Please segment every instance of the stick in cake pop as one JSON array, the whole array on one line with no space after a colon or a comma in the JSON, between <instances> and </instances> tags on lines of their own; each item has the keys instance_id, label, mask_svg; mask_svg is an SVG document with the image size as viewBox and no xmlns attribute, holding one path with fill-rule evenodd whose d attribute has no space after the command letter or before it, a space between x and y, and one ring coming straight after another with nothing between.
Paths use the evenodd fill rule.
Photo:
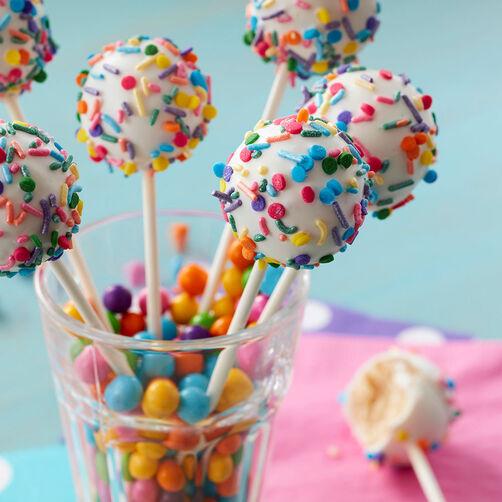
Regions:
<instances>
[{"instance_id":1,"label":"stick in cake pop","mask_svg":"<svg viewBox=\"0 0 502 502\"><path fill-rule=\"evenodd\" d=\"M24 120L23 115L18 103L18 96L24 92L30 90L32 82L43 82L47 78L44 69L46 63L50 62L56 52L57 47L52 38L48 18L44 13L43 0L0 0L0 99L3 100L13 120Z\"/></svg>"},{"instance_id":2,"label":"stick in cake pop","mask_svg":"<svg viewBox=\"0 0 502 502\"><path fill-rule=\"evenodd\" d=\"M97 162L106 161L111 168L119 168L127 177L140 170L143 175L143 206L146 278L148 293L148 328L156 337L161 338L158 254L156 212L155 174L166 170L172 162L186 160L194 149L207 133L207 123L215 117L216 109L211 103L210 79L202 74L196 65L197 57L190 48L181 51L170 39L139 36L125 42L121 41L105 46L102 52L92 55L89 59L90 70L81 73L77 81L82 88L78 103L78 112L81 123L77 138L87 144L90 157Z\"/></svg>"},{"instance_id":3,"label":"stick in cake pop","mask_svg":"<svg viewBox=\"0 0 502 502\"><path fill-rule=\"evenodd\" d=\"M359 369L348 386L346 395L345 412L354 434L365 450L367 457L371 460L381 462L386 461L395 465L412 464L427 499L431 502L440 502L445 500L423 451L435 450L444 440L450 423L459 413L453 408L451 397L454 386L451 380L442 378L440 370L426 359L402 350L393 349L374 356Z\"/></svg>"},{"instance_id":4,"label":"stick in cake pop","mask_svg":"<svg viewBox=\"0 0 502 502\"><path fill-rule=\"evenodd\" d=\"M94 310L88 303L60 258L64 251L72 249L73 236L78 232L83 208L83 203L79 195L81 188L78 183L79 173L72 155L68 154L56 141L39 128L23 122L9 122L0 124L0 160L2 164L0 179L0 222L0 276L12 277L18 274L23 275L31 274L37 266L46 261L53 261L52 270L88 324L101 330L102 325ZM131 369L122 353L103 349L103 355L115 372L131 374Z\"/></svg>"},{"instance_id":5,"label":"stick in cake pop","mask_svg":"<svg viewBox=\"0 0 502 502\"><path fill-rule=\"evenodd\" d=\"M373 196L369 206L378 218L385 218L395 209L402 206L413 199L412 192L421 179L430 184L436 180L437 174L431 167L437 156L434 140L438 130L434 115L431 110L432 98L411 84L410 78L403 74L398 75L386 70L374 70L361 67L343 66L314 85L310 94L312 98L305 105L310 112L336 123L339 128L347 132L362 153L364 159L375 173Z\"/></svg>"},{"instance_id":6,"label":"stick in cake pop","mask_svg":"<svg viewBox=\"0 0 502 502\"><path fill-rule=\"evenodd\" d=\"M215 171L221 179L221 188L212 194L220 200L225 217L242 244L245 255L257 260L240 301L228 333L234 333L245 326L251 305L260 286L254 282L254 274L258 275L261 261L287 267L262 313L260 321L267 319L276 312L299 269L311 269L321 264L333 261L335 254L354 241L367 211L367 198L369 194L368 167L343 132L339 132L334 125L321 119L311 119L305 108L297 114L270 122L260 122L253 131L246 133L244 140L226 164L217 165ZM208 391L213 403L217 401L227 374L235 359L234 349L225 349L219 357L209 385Z\"/></svg>"}]
</instances>

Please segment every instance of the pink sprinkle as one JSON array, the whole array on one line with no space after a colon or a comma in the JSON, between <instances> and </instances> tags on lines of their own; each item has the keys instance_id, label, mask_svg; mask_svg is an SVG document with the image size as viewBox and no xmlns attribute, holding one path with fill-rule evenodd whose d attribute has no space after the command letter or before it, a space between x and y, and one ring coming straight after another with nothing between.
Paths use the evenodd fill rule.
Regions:
<instances>
[{"instance_id":1,"label":"pink sprinkle","mask_svg":"<svg viewBox=\"0 0 502 502\"><path fill-rule=\"evenodd\" d=\"M16 240L16 241L18 244L22 244L28 241L29 240L29 236L25 234L21 234Z\"/></svg>"},{"instance_id":2,"label":"pink sprinkle","mask_svg":"<svg viewBox=\"0 0 502 502\"><path fill-rule=\"evenodd\" d=\"M312 5L308 2L304 0L296 0L295 5L296 3L296 6L302 9L308 10L312 8Z\"/></svg>"},{"instance_id":3,"label":"pink sprinkle","mask_svg":"<svg viewBox=\"0 0 502 502\"><path fill-rule=\"evenodd\" d=\"M121 124L124 122L125 118L125 114L124 110L120 109L118 109L117 114L117 121L120 125Z\"/></svg>"},{"instance_id":4,"label":"pink sprinkle","mask_svg":"<svg viewBox=\"0 0 502 502\"><path fill-rule=\"evenodd\" d=\"M251 159L251 152L249 149L245 148L243 148L240 153L239 155L240 159L244 162L249 162Z\"/></svg>"},{"instance_id":5,"label":"pink sprinkle","mask_svg":"<svg viewBox=\"0 0 502 502\"><path fill-rule=\"evenodd\" d=\"M4 236L4 231L0 229L0 238Z\"/></svg>"},{"instance_id":6,"label":"pink sprinkle","mask_svg":"<svg viewBox=\"0 0 502 502\"><path fill-rule=\"evenodd\" d=\"M274 188L278 191L283 191L286 187L286 179L283 174L277 173L279 174L274 174L272 177L272 184Z\"/></svg>"},{"instance_id":7,"label":"pink sprinkle","mask_svg":"<svg viewBox=\"0 0 502 502\"><path fill-rule=\"evenodd\" d=\"M315 198L315 193L313 189L309 186L305 186L301 191L301 195L305 203L309 204L313 202Z\"/></svg>"},{"instance_id":8,"label":"pink sprinkle","mask_svg":"<svg viewBox=\"0 0 502 502\"><path fill-rule=\"evenodd\" d=\"M351 122L351 123L355 123L368 122L373 120L373 117L369 115L358 115L360 116L356 116L352 117Z\"/></svg>"},{"instance_id":9,"label":"pink sprinkle","mask_svg":"<svg viewBox=\"0 0 502 502\"><path fill-rule=\"evenodd\" d=\"M338 148L334 148L336 149L333 149L328 152L328 156L331 157L336 158L341 154L341 150Z\"/></svg>"},{"instance_id":10,"label":"pink sprinkle","mask_svg":"<svg viewBox=\"0 0 502 502\"><path fill-rule=\"evenodd\" d=\"M315 113L317 109L316 103L312 102L307 107L308 112L311 114Z\"/></svg>"},{"instance_id":11,"label":"pink sprinkle","mask_svg":"<svg viewBox=\"0 0 502 502\"><path fill-rule=\"evenodd\" d=\"M12 174L17 174L15 173L19 172L21 166L17 163L13 162L15 163L12 163L9 169Z\"/></svg>"},{"instance_id":12,"label":"pink sprinkle","mask_svg":"<svg viewBox=\"0 0 502 502\"><path fill-rule=\"evenodd\" d=\"M277 22L285 24L291 22L293 19L290 14L284 13L282 14L276 18Z\"/></svg>"},{"instance_id":13,"label":"pink sprinkle","mask_svg":"<svg viewBox=\"0 0 502 502\"><path fill-rule=\"evenodd\" d=\"M67 216L63 209L60 207L59 206L56 210L56 212L62 222L65 223L67 220Z\"/></svg>"},{"instance_id":14,"label":"pink sprinkle","mask_svg":"<svg viewBox=\"0 0 502 502\"><path fill-rule=\"evenodd\" d=\"M287 236L284 234L280 234L279 236L279 240L281 240L283 242L287 240Z\"/></svg>"},{"instance_id":15,"label":"pink sprinkle","mask_svg":"<svg viewBox=\"0 0 502 502\"><path fill-rule=\"evenodd\" d=\"M23 202L20 207L29 214L41 218L43 217L43 214L41 210L39 210L31 205Z\"/></svg>"},{"instance_id":16,"label":"pink sprinkle","mask_svg":"<svg viewBox=\"0 0 502 502\"><path fill-rule=\"evenodd\" d=\"M390 80L394 77L393 76L392 72L388 70L383 69L379 71L380 76L386 80Z\"/></svg>"},{"instance_id":17,"label":"pink sprinkle","mask_svg":"<svg viewBox=\"0 0 502 502\"><path fill-rule=\"evenodd\" d=\"M38 149L33 148L29 148L28 150L28 154L32 156L42 157L46 157L50 155L50 150L46 148L36 148Z\"/></svg>"},{"instance_id":18,"label":"pink sprinkle","mask_svg":"<svg viewBox=\"0 0 502 502\"><path fill-rule=\"evenodd\" d=\"M329 88L329 90L332 95L336 95L340 90L344 89L344 87L341 83L337 82L334 82Z\"/></svg>"},{"instance_id":19,"label":"pink sprinkle","mask_svg":"<svg viewBox=\"0 0 502 502\"><path fill-rule=\"evenodd\" d=\"M158 93L161 91L161 87L159 85L152 83L148 83L148 85L147 86L150 91L154 93Z\"/></svg>"},{"instance_id":20,"label":"pink sprinkle","mask_svg":"<svg viewBox=\"0 0 502 502\"><path fill-rule=\"evenodd\" d=\"M367 103L363 103L361 106L361 110L366 114L372 116L373 116L375 112L375 108L369 104Z\"/></svg>"},{"instance_id":21,"label":"pink sprinkle","mask_svg":"<svg viewBox=\"0 0 502 502\"><path fill-rule=\"evenodd\" d=\"M392 105L396 102L391 98L383 96L377 96L376 99L376 101L383 104Z\"/></svg>"},{"instance_id":22,"label":"pink sprinkle","mask_svg":"<svg viewBox=\"0 0 502 502\"><path fill-rule=\"evenodd\" d=\"M356 225L360 226L363 222L363 219L362 212L360 204L355 204L354 207L353 215L355 220Z\"/></svg>"},{"instance_id":23,"label":"pink sprinkle","mask_svg":"<svg viewBox=\"0 0 502 502\"><path fill-rule=\"evenodd\" d=\"M96 113L90 124L89 129L92 130L96 128L99 124L101 121L101 113Z\"/></svg>"},{"instance_id":24,"label":"pink sprinkle","mask_svg":"<svg viewBox=\"0 0 502 502\"><path fill-rule=\"evenodd\" d=\"M292 134L299 134L302 132L303 128L302 124L298 122L295 120L287 120L282 123L282 125L286 130L288 132Z\"/></svg>"},{"instance_id":25,"label":"pink sprinkle","mask_svg":"<svg viewBox=\"0 0 502 502\"><path fill-rule=\"evenodd\" d=\"M259 186L257 182L255 181L250 185L250 189L254 192L256 192L258 190Z\"/></svg>"},{"instance_id":26,"label":"pink sprinkle","mask_svg":"<svg viewBox=\"0 0 502 502\"><path fill-rule=\"evenodd\" d=\"M15 260L14 259L11 255L8 259L7 263L3 265L0 265L0 271L7 271L12 268L15 264Z\"/></svg>"},{"instance_id":27,"label":"pink sprinkle","mask_svg":"<svg viewBox=\"0 0 502 502\"><path fill-rule=\"evenodd\" d=\"M262 233L266 236L268 236L270 233L267 223L264 217L260 217L259 220L259 226Z\"/></svg>"}]
</instances>

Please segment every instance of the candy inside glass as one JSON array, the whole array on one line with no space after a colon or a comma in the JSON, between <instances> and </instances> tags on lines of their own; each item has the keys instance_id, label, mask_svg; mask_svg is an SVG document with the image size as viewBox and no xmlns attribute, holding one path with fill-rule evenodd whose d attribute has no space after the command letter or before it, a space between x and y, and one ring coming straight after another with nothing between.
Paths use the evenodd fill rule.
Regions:
<instances>
[{"instance_id":1,"label":"candy inside glass","mask_svg":"<svg viewBox=\"0 0 502 502\"><path fill-rule=\"evenodd\" d=\"M62 307L68 299L50 271L50 263L37 269L36 287L46 341L78 500L86 502L126 501L131 502L239 501L258 500L265 467L272 419L288 387L308 289L308 273L303 273L295 283L282 309L271 321L233 335L219 336L200 340L166 341L139 340L94 330L64 314ZM144 412L143 402L131 411L119 412L111 410L105 400L106 388L116 376L111 370L104 371L98 347L112 348L126 355L145 392L154 379L141 374L145 360L155 355L170 359L174 364L162 384L179 388L184 377L197 373L209 378L216 357L221 350L232 345L237 346L237 363L230 376L223 402L205 419L190 423L181 419L177 411L169 412L171 395L167 393L164 401L155 404L161 413ZM88 227L79 236L79 243L100 292L110 285L125 283L124 269L132 262L141 259L143 250L142 221L140 213L129 213L113 217ZM180 211L159 211L161 283L170 290L175 287L172 269L179 261L209 263L224 225L219 217L207 213ZM180 258L169 239L169 227L181 223L187 224L190 230L186 255ZM84 383L76 370L75 359L92 345L89 375Z\"/></svg>"}]
</instances>

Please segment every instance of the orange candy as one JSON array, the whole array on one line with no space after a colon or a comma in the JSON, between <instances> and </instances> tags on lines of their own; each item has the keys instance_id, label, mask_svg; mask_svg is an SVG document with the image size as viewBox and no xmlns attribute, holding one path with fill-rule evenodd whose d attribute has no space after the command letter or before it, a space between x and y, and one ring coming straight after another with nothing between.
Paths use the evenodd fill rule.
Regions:
<instances>
[{"instance_id":1,"label":"orange candy","mask_svg":"<svg viewBox=\"0 0 502 502\"><path fill-rule=\"evenodd\" d=\"M127 312L122 315L120 321L120 334L126 336L131 337L140 332L146 330L146 325L144 317L142 314L131 312Z\"/></svg>"},{"instance_id":2,"label":"orange candy","mask_svg":"<svg viewBox=\"0 0 502 502\"><path fill-rule=\"evenodd\" d=\"M181 427L172 429L168 434L168 436L164 443L169 449L183 451L188 451L196 448L200 441L200 434L195 430Z\"/></svg>"},{"instance_id":3,"label":"orange candy","mask_svg":"<svg viewBox=\"0 0 502 502\"><path fill-rule=\"evenodd\" d=\"M226 455L232 455L238 451L242 444L241 436L237 434L234 434L227 437L220 441L216 447L216 452Z\"/></svg>"},{"instance_id":4,"label":"orange candy","mask_svg":"<svg viewBox=\"0 0 502 502\"><path fill-rule=\"evenodd\" d=\"M203 371L204 363L204 359L202 354L194 353L185 353L172 354L175 360L175 372L176 376L180 378L188 374L193 373L200 373Z\"/></svg>"},{"instance_id":5,"label":"orange candy","mask_svg":"<svg viewBox=\"0 0 502 502\"><path fill-rule=\"evenodd\" d=\"M223 482L216 485L217 493L222 497L232 497L236 496L239 490L239 480L237 472L234 470L230 477Z\"/></svg>"},{"instance_id":6,"label":"orange candy","mask_svg":"<svg viewBox=\"0 0 502 502\"><path fill-rule=\"evenodd\" d=\"M213 482L218 484L223 482L230 478L234 470L233 462L231 456L227 455L223 455L217 452L212 454L209 460L208 471L207 475L209 480Z\"/></svg>"},{"instance_id":7,"label":"orange candy","mask_svg":"<svg viewBox=\"0 0 502 502\"><path fill-rule=\"evenodd\" d=\"M225 315L216 320L213 324L210 329L211 336L221 336L227 334L229 327L233 317L232 315Z\"/></svg>"},{"instance_id":8,"label":"orange candy","mask_svg":"<svg viewBox=\"0 0 502 502\"><path fill-rule=\"evenodd\" d=\"M163 489L168 492L180 492L184 487L186 482L182 468L175 462L171 460L166 460L159 465L156 477L157 481L162 488Z\"/></svg>"},{"instance_id":9,"label":"orange candy","mask_svg":"<svg viewBox=\"0 0 502 502\"><path fill-rule=\"evenodd\" d=\"M193 296L197 296L203 293L207 280L207 271L199 265L195 264L188 264L181 269L178 276L178 283L182 290Z\"/></svg>"},{"instance_id":10,"label":"orange candy","mask_svg":"<svg viewBox=\"0 0 502 502\"><path fill-rule=\"evenodd\" d=\"M255 260L249 259L244 257L242 253L243 249L242 244L236 239L231 245L228 252L228 257L237 268L244 270L250 266L252 266Z\"/></svg>"}]
</instances>

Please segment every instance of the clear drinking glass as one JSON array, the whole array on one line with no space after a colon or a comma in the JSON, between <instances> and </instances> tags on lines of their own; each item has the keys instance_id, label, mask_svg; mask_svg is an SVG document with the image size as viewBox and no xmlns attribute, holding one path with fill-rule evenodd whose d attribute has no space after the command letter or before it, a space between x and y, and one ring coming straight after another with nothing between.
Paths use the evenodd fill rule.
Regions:
<instances>
[{"instance_id":1,"label":"clear drinking glass","mask_svg":"<svg viewBox=\"0 0 502 502\"><path fill-rule=\"evenodd\" d=\"M78 500L86 502L128 501L132 502L239 501L258 501L267 452L272 419L288 387L308 289L308 273L300 274L280 312L268 322L236 334L189 341L163 341L139 340L92 329L64 314L62 308L68 299L51 272L51 263L40 266L36 275L36 291L41 310L43 329L50 360ZM126 355L136 373L140 372L146 354L166 354L174 359L176 371L169 379L177 385L181 377L196 369L209 377L217 355L223 348L237 346L237 359L233 385L228 388L229 402L198 423L186 423L174 413L170 417L154 418L144 415L141 405L129 412L115 412L105 404L104 393L107 385L116 377L110 369L104 373L98 347L112 348ZM124 284L124 267L143 256L143 236L141 213L127 213L90 226L78 236L79 246L85 256L99 291L113 284ZM171 289L175 287L171 271L173 264L180 260L167 235L172 224L183 223L189 226L188 248L183 260L210 263L223 228L221 219L211 214L182 211L159 211L158 216L162 285ZM75 360L88 345L93 345L91 379L84 382L75 369Z\"/></svg>"}]
</instances>

